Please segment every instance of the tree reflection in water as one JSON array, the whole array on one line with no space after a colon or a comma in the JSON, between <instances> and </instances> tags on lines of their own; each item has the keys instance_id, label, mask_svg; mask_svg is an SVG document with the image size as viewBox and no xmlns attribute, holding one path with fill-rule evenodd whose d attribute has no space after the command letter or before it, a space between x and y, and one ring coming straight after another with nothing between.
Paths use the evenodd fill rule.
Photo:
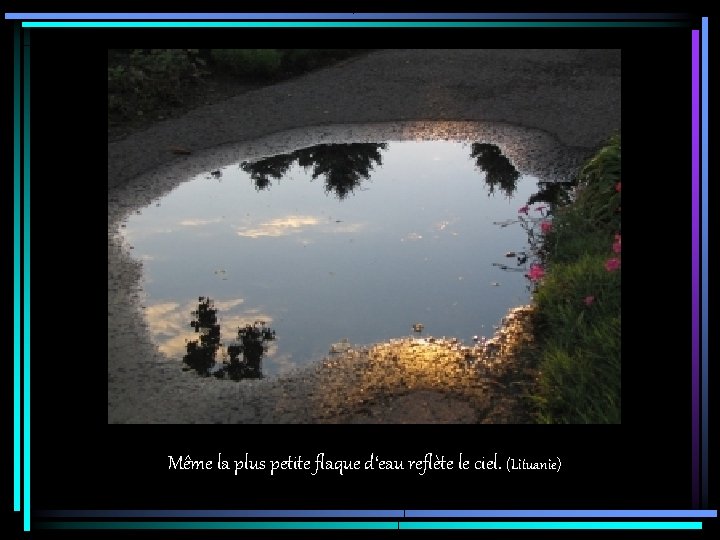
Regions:
<instances>
[{"instance_id":1,"label":"tree reflection in water","mask_svg":"<svg viewBox=\"0 0 720 540\"><path fill-rule=\"evenodd\" d=\"M361 185L363 180L369 179L371 172L376 165L382 165L381 151L387 148L387 143L353 143L351 144L324 144L298 150L291 153L265 158L252 162L243 162L240 166L242 170L250 174L257 190L267 189L271 184L272 179L280 180L295 162L307 169L312 169L312 178L324 177L326 193L333 193L341 200L345 198Z\"/></svg>"},{"instance_id":2,"label":"tree reflection in water","mask_svg":"<svg viewBox=\"0 0 720 540\"><path fill-rule=\"evenodd\" d=\"M252 162L242 162L241 169L249 174L257 190L268 189L273 179L279 180L285 176L294 163L312 171L312 178L324 177L326 192L335 194L338 199L343 200L369 178L374 166L382 164L381 151L387 148L387 143L353 143L349 144L323 144L301 149L290 153L265 158ZM566 204L570 198L570 191L576 182L545 182L539 181L537 192L528 199L527 204L546 203L542 215L530 218L520 215L516 218L494 223L503 227L519 222L528 235L528 248L506 253L506 262L496 262L491 264L507 272L527 272L528 265L540 259L536 227L540 221L552 216L557 205ZM521 174L501 151L498 145L477 142L472 144L470 157L484 174L484 180L488 188L488 195L493 195L497 189L510 198L515 194ZM260 342L271 338L264 337L262 327L241 329L240 340L251 339ZM251 365L260 350L250 344L243 347L247 365ZM239 354L234 347L229 347L231 360L230 367L226 372L230 375L239 371L236 360ZM208 360L200 355L196 362L202 367L208 365ZM515 259L514 264L507 259Z\"/></svg>"},{"instance_id":3,"label":"tree reflection in water","mask_svg":"<svg viewBox=\"0 0 720 540\"><path fill-rule=\"evenodd\" d=\"M254 182L256 190L260 191L268 188L271 184L272 179L279 180L284 176L296 160L294 153L292 154L286 154L264 158L254 162L243 162L240 166L242 170L250 174L251 180Z\"/></svg>"},{"instance_id":4,"label":"tree reflection in water","mask_svg":"<svg viewBox=\"0 0 720 540\"><path fill-rule=\"evenodd\" d=\"M576 181L566 182L544 182L540 181L538 184L539 191L528 198L527 204L531 205L536 203L547 202L553 210L558 205L564 205L570 203L570 191L577 183Z\"/></svg>"},{"instance_id":5,"label":"tree reflection in water","mask_svg":"<svg viewBox=\"0 0 720 540\"><path fill-rule=\"evenodd\" d=\"M216 369L216 357L217 351L222 345L220 341L220 326L217 322L217 311L209 297L199 297L198 310L191 312L195 319L191 321L191 325L197 332L201 334L198 340L188 342L186 348L187 353L182 360L187 366L184 370L195 370L199 375L206 376L213 375L218 378L228 378L236 381L247 378L263 378L261 360L268 347L267 342L275 340L275 331L266 326L265 321L255 321L253 325L248 325L238 329L237 344L228 346L227 351L230 360Z\"/></svg>"},{"instance_id":6,"label":"tree reflection in water","mask_svg":"<svg viewBox=\"0 0 720 540\"><path fill-rule=\"evenodd\" d=\"M489 195L494 194L496 187L505 193L507 197L512 197L515 191L520 174L515 168L506 156L502 154L498 146L492 144L478 143L472 144L471 156L475 161L478 168L485 172L485 181L489 190Z\"/></svg>"}]
</instances>

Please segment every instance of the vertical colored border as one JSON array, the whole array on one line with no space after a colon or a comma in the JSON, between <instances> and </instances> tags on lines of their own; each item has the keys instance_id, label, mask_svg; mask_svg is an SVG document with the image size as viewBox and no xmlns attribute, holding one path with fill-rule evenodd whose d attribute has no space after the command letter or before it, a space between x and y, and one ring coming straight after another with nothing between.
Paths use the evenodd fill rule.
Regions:
<instances>
[{"instance_id":1,"label":"vertical colored border","mask_svg":"<svg viewBox=\"0 0 720 540\"><path fill-rule=\"evenodd\" d=\"M699 90L699 67L700 63L699 48L699 30L692 30L692 123L691 145L692 151L692 297L692 448L692 508L698 508L700 501L700 454L700 432L699 428L700 398L700 353L699 349L700 345L700 285L699 244L700 240L699 189L699 153L700 149L699 138Z\"/></svg>"},{"instance_id":2,"label":"vertical colored border","mask_svg":"<svg viewBox=\"0 0 720 540\"><path fill-rule=\"evenodd\" d=\"M702 424L701 428L702 436L702 446L701 469L702 473L701 500L703 508L708 506L708 407L708 274L708 17L702 17L702 67L701 92L702 100L701 111L702 115L701 134L702 154L701 185L701 208L702 268L701 272L702 280L702 316L701 344L702 366Z\"/></svg>"},{"instance_id":3,"label":"vertical colored border","mask_svg":"<svg viewBox=\"0 0 720 540\"><path fill-rule=\"evenodd\" d=\"M14 28L14 87L14 200L14 280L13 303L14 315L14 460L13 505L15 511L23 510L24 530L30 531L30 77L29 30L23 30L21 50L20 27ZM708 201L708 17L702 17L702 44L699 30L692 30L692 257L692 328L693 332L692 355L692 504L696 509L701 503L707 506L708 488L708 328L708 226L707 221ZM21 199L22 203L22 251L20 241ZM20 119L21 87L23 88L22 107L22 123ZM21 182L21 151L23 169ZM22 295L22 312L19 304Z\"/></svg>"},{"instance_id":4,"label":"vertical colored border","mask_svg":"<svg viewBox=\"0 0 720 540\"><path fill-rule=\"evenodd\" d=\"M20 488L21 468L21 394L20 390L21 372L21 344L20 329L21 321L20 298L21 294L20 245L20 194L21 190L20 169L20 25L16 24L14 28L13 43L13 158L14 190L13 197L13 239L14 253L13 266L13 349L14 361L13 376L14 380L13 389L13 461L14 465L13 480L13 508L16 513L21 509L21 492Z\"/></svg>"},{"instance_id":5,"label":"vertical colored border","mask_svg":"<svg viewBox=\"0 0 720 540\"><path fill-rule=\"evenodd\" d=\"M30 46L29 31L23 30L24 41L23 54L23 189L24 198L23 203L23 327L23 477L23 526L25 531L30 531Z\"/></svg>"}]
</instances>

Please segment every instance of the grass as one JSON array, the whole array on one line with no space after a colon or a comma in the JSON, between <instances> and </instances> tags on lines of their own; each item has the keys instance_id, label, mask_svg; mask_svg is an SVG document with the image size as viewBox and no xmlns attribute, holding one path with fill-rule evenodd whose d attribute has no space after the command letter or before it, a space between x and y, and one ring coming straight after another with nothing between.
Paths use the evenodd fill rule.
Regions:
<instances>
[{"instance_id":1,"label":"grass","mask_svg":"<svg viewBox=\"0 0 720 540\"><path fill-rule=\"evenodd\" d=\"M620 260L621 255L612 249L620 230L620 194L621 146L619 137L615 137L584 166L579 175L577 191L573 202L556 210L552 230L545 238L543 249L547 274L536 293L536 332L540 351L538 361L539 373L538 386L534 399L539 409L539 422L544 423L620 423L620 345L621 269L608 270L605 265L610 258Z\"/></svg>"}]
</instances>

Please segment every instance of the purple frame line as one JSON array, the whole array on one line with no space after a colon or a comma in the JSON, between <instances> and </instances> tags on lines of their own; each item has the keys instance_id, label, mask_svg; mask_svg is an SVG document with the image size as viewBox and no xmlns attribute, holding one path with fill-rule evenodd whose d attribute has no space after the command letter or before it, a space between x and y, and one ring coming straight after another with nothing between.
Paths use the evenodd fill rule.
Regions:
<instances>
[{"instance_id":1,"label":"purple frame line","mask_svg":"<svg viewBox=\"0 0 720 540\"><path fill-rule=\"evenodd\" d=\"M702 146L701 179L701 216L702 220L701 229L702 238L701 257L701 289L702 293L701 334L701 351L702 369L701 373L702 389L701 429L702 439L701 478L702 486L701 503L706 509L708 505L708 404L709 397L708 392L709 385L708 380L708 120L709 116L708 103L708 17L702 17L702 35L701 48L702 60L701 101L702 125L701 142Z\"/></svg>"},{"instance_id":2,"label":"purple frame line","mask_svg":"<svg viewBox=\"0 0 720 540\"><path fill-rule=\"evenodd\" d=\"M699 464L700 444L700 420L699 416L700 408L700 381L699 377L700 357L700 289L699 284L700 274L699 253L700 239L699 190L700 186L699 161L700 144L699 137L700 124L699 120L700 110L699 102L700 78L700 30L692 30L692 127L691 144L692 154L692 194L691 198L692 212L692 340L692 451L692 508L700 508L700 468Z\"/></svg>"}]
</instances>

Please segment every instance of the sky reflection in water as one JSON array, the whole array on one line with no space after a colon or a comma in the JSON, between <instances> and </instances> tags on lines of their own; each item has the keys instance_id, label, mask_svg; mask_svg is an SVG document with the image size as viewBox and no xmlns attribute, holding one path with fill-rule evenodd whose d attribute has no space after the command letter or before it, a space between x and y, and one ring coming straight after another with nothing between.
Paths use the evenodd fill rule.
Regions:
<instances>
[{"instance_id":1,"label":"sky reflection in water","mask_svg":"<svg viewBox=\"0 0 720 540\"><path fill-rule=\"evenodd\" d=\"M491 336L493 327L510 307L528 302L529 292L522 272L505 272L492 263L517 264L504 253L525 249L528 240L520 226L499 227L492 222L509 220L537 189L537 177L519 176L511 198L510 172L493 150L458 142L435 141L353 145L363 147L350 158L337 158L338 149L316 147L242 167L237 164L187 181L158 202L131 216L123 231L136 256L144 262L147 323L162 352L179 360L185 353L185 340L198 338L189 324L199 296L208 296L215 301L225 351L240 327L264 319L278 333L263 361L263 372L269 376L327 355L330 345L346 337L351 343L365 344L410 334L412 323L423 322L426 335L455 336L468 342L474 334ZM483 170L474 162L479 154L494 162ZM495 182L492 191L485 179Z\"/></svg>"}]
</instances>

